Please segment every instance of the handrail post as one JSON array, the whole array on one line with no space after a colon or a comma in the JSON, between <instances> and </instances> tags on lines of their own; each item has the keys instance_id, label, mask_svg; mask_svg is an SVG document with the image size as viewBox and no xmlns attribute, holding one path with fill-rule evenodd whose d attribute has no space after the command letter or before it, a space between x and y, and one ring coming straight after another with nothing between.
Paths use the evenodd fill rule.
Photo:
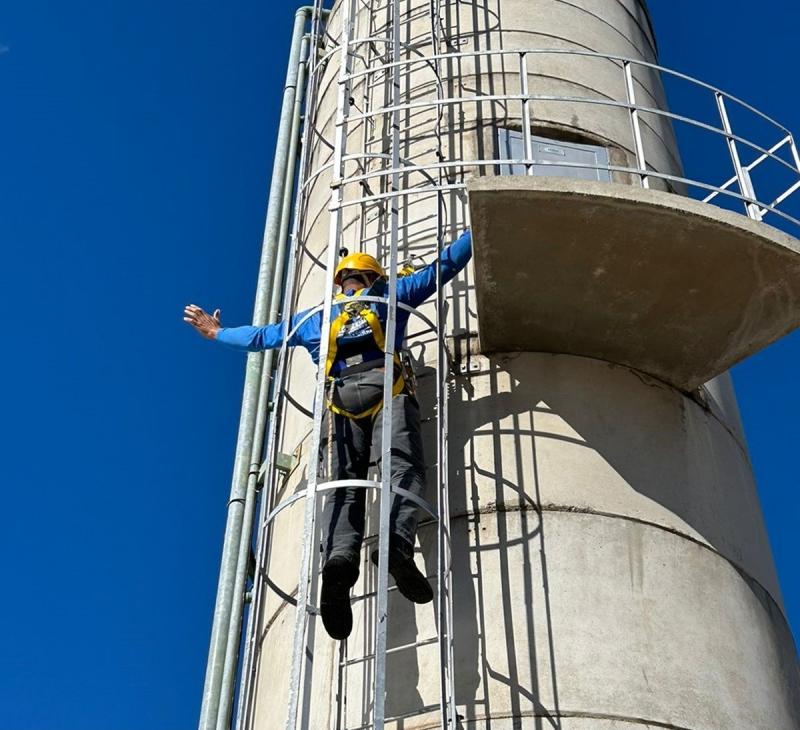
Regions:
<instances>
[{"instance_id":1,"label":"handrail post","mask_svg":"<svg viewBox=\"0 0 800 730\"><path fill-rule=\"evenodd\" d=\"M627 99L634 144L637 167L639 171L641 186L646 189L650 187L649 178L647 174L646 160L644 147L640 124L638 109L636 105L636 101L634 81L630 60L623 63Z\"/></svg>"},{"instance_id":2,"label":"handrail post","mask_svg":"<svg viewBox=\"0 0 800 730\"><path fill-rule=\"evenodd\" d=\"M531 128L530 111L530 103L528 83L527 54L524 52L520 52L520 92L522 96L522 126L526 171L526 175L530 176L534 175L533 161L533 144Z\"/></svg>"},{"instance_id":3,"label":"handrail post","mask_svg":"<svg viewBox=\"0 0 800 730\"><path fill-rule=\"evenodd\" d=\"M794 135L790 133L788 136L790 144L790 147L793 159L798 172L800 174L800 156L795 142Z\"/></svg>"},{"instance_id":4,"label":"handrail post","mask_svg":"<svg viewBox=\"0 0 800 730\"><path fill-rule=\"evenodd\" d=\"M734 138L723 95L719 92L715 92L716 101L732 162L741 193L744 199L747 215L752 219L760 221L762 217L758 206L753 203L756 198L751 179L749 175L742 165L739 155L737 146Z\"/></svg>"}]
</instances>

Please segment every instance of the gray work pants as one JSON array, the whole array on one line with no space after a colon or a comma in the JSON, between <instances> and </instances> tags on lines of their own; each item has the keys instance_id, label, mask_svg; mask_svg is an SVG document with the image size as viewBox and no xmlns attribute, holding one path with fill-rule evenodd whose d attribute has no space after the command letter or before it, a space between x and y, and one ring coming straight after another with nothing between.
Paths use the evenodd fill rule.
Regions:
<instances>
[{"instance_id":1,"label":"gray work pants","mask_svg":"<svg viewBox=\"0 0 800 730\"><path fill-rule=\"evenodd\" d=\"M370 463L380 464L382 453L382 411L375 416L354 420L326 410L323 420L320 455L320 474L325 481L344 479L366 479ZM420 428L420 415L418 403L413 395L403 392L393 397L391 444L391 483L393 487L400 487L418 496L423 496L425 487L425 465ZM341 488L328 493L324 504L323 523L328 528L323 543L325 560L335 555L357 562L364 533L366 488ZM411 558L417 527L417 506L406 497L395 495L390 515L390 547ZM364 411L382 392L383 368L349 376L341 382L341 403L351 412Z\"/></svg>"}]
</instances>

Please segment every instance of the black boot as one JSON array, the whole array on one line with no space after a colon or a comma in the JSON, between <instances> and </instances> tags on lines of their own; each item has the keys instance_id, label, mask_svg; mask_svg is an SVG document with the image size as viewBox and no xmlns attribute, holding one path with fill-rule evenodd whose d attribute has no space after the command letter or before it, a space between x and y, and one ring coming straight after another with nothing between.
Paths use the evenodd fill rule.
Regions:
<instances>
[{"instance_id":1,"label":"black boot","mask_svg":"<svg viewBox=\"0 0 800 730\"><path fill-rule=\"evenodd\" d=\"M358 563L339 556L333 556L327 560L322 570L322 578L321 601L320 609L324 627L331 637L338 640L345 640L352 631L352 613L350 603L350 588L356 583L359 573Z\"/></svg>"},{"instance_id":2,"label":"black boot","mask_svg":"<svg viewBox=\"0 0 800 730\"><path fill-rule=\"evenodd\" d=\"M409 600L415 603L422 604L432 601L433 597L433 590L429 582L422 572L418 569L413 558L413 547L406 552L390 545L388 572L394 579L400 593ZM377 549L371 553L371 560L377 567L379 558Z\"/></svg>"}]
</instances>

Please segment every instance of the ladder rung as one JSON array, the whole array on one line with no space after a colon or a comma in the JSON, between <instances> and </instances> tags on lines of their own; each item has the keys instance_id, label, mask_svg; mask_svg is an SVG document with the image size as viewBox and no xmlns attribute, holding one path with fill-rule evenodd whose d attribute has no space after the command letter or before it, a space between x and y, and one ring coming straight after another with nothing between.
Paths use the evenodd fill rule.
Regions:
<instances>
[{"instance_id":1,"label":"ladder rung","mask_svg":"<svg viewBox=\"0 0 800 730\"><path fill-rule=\"evenodd\" d=\"M372 591L367 593L355 596L351 599L351 603L355 603L357 601L373 597L377 595L377 591ZM437 578L437 574L430 574L425 576L428 580ZM387 588L387 592L397 590L397 586L395 585Z\"/></svg>"},{"instance_id":2,"label":"ladder rung","mask_svg":"<svg viewBox=\"0 0 800 730\"><path fill-rule=\"evenodd\" d=\"M386 650L386 655L391 654L409 649L430 645L439 641L438 637L432 637L418 642L414 642L391 648ZM374 653L364 655L364 656L346 660L340 663L340 666L349 666L364 662L374 658Z\"/></svg>"},{"instance_id":3,"label":"ladder rung","mask_svg":"<svg viewBox=\"0 0 800 730\"><path fill-rule=\"evenodd\" d=\"M384 720L385 723L393 722L397 720L407 720L410 718L428 713L440 709L440 704L432 704L424 706L413 712L401 715L385 717ZM374 723L370 722L353 728L347 728L347 730L372 730L374 726Z\"/></svg>"},{"instance_id":4,"label":"ladder rung","mask_svg":"<svg viewBox=\"0 0 800 730\"><path fill-rule=\"evenodd\" d=\"M356 488L354 487L380 489L382 482L379 480L353 479L343 479L319 483L316 488L317 491L330 491L341 488Z\"/></svg>"}]
</instances>

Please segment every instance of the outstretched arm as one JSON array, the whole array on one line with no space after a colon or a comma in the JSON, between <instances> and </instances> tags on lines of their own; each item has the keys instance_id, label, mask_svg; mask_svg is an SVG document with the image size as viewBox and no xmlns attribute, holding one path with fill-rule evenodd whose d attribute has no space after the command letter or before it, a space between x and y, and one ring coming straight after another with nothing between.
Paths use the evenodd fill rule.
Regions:
<instances>
[{"instance_id":1,"label":"outstretched arm","mask_svg":"<svg viewBox=\"0 0 800 730\"><path fill-rule=\"evenodd\" d=\"M447 283L455 277L466 265L472 255L471 231L468 229L461 234L457 240L447 247L441 252L439 260L441 268L441 275L442 283Z\"/></svg>"},{"instance_id":2,"label":"outstretched arm","mask_svg":"<svg viewBox=\"0 0 800 730\"><path fill-rule=\"evenodd\" d=\"M423 302L435 292L437 282L436 265L441 266L441 280L444 285L454 278L458 272L464 268L472 255L471 232L466 229L457 240L442 250L437 263L433 263L406 277L399 279L398 284L398 298L411 306L417 306Z\"/></svg>"},{"instance_id":3,"label":"outstretched arm","mask_svg":"<svg viewBox=\"0 0 800 730\"><path fill-rule=\"evenodd\" d=\"M253 326L227 327L222 327L220 319L220 309L215 310L214 314L210 315L197 305L189 304L184 311L184 320L192 326L204 337L221 342L237 350L254 352L276 348L281 346L284 337L285 323L281 322L260 327ZM290 346L299 342L289 341Z\"/></svg>"}]
</instances>

